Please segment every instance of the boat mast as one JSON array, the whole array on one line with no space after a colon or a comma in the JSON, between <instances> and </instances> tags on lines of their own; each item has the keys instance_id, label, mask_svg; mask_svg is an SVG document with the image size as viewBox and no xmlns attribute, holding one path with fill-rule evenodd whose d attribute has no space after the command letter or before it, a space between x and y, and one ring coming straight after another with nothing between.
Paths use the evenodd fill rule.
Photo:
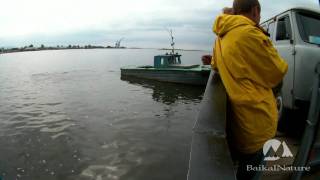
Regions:
<instances>
[{"instance_id":1,"label":"boat mast","mask_svg":"<svg viewBox=\"0 0 320 180\"><path fill-rule=\"evenodd\" d=\"M168 30L167 28L168 33L169 32L171 39L171 44L172 50L171 48L172 53L173 55L175 50L174 47L175 44L174 39L172 29Z\"/></svg>"}]
</instances>

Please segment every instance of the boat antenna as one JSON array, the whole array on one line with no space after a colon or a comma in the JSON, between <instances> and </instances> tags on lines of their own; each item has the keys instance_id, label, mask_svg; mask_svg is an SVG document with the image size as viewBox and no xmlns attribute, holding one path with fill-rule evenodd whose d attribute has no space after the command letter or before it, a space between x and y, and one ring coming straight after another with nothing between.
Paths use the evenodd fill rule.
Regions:
<instances>
[{"instance_id":1,"label":"boat antenna","mask_svg":"<svg viewBox=\"0 0 320 180\"><path fill-rule=\"evenodd\" d=\"M175 50L174 48L175 42L174 41L173 32L171 28L170 30L168 29L166 30L169 32L171 39L171 45L172 49L171 50L173 55Z\"/></svg>"}]
</instances>

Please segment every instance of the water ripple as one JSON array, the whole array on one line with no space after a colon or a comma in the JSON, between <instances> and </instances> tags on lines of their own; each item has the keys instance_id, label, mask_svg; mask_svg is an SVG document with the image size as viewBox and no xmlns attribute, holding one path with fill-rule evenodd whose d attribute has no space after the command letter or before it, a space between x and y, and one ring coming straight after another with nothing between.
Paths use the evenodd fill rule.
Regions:
<instances>
[{"instance_id":1,"label":"water ripple","mask_svg":"<svg viewBox=\"0 0 320 180\"><path fill-rule=\"evenodd\" d=\"M76 125L73 123L66 123L66 124L54 127L44 127L40 129L40 132L46 132L53 133L57 133L61 132L70 127Z\"/></svg>"},{"instance_id":2,"label":"water ripple","mask_svg":"<svg viewBox=\"0 0 320 180\"><path fill-rule=\"evenodd\" d=\"M8 108L13 110L2 113L3 121L0 122L5 125L1 127L9 134L14 135L17 133L12 133L17 130L20 132L29 131L37 131L43 133L50 133L51 138L55 139L61 136L66 135L69 128L75 125L74 120L69 117L66 113L60 110L59 106L63 102L54 102L38 103L32 102L28 103L24 102L25 103L16 103L9 106Z\"/></svg>"}]
</instances>

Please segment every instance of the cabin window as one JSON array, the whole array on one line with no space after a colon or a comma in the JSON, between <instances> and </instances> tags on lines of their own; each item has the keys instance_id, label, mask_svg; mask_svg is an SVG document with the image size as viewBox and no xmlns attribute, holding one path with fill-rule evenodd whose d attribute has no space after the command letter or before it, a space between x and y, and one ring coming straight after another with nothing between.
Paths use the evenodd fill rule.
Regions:
<instances>
[{"instance_id":1,"label":"cabin window","mask_svg":"<svg viewBox=\"0 0 320 180\"><path fill-rule=\"evenodd\" d=\"M290 17L288 16L284 16L286 17L283 17L279 19L278 18L277 28L276 39L277 41L284 40L291 40L292 36L292 32L291 28Z\"/></svg>"},{"instance_id":2,"label":"cabin window","mask_svg":"<svg viewBox=\"0 0 320 180\"><path fill-rule=\"evenodd\" d=\"M160 61L161 65L164 65L164 58L161 58L161 63Z\"/></svg>"},{"instance_id":3,"label":"cabin window","mask_svg":"<svg viewBox=\"0 0 320 180\"><path fill-rule=\"evenodd\" d=\"M169 60L169 64L174 64L174 57L171 57L167 60Z\"/></svg>"},{"instance_id":4,"label":"cabin window","mask_svg":"<svg viewBox=\"0 0 320 180\"><path fill-rule=\"evenodd\" d=\"M270 24L269 22L268 31L269 35L270 33L270 39L273 40L274 36L274 32L275 22L271 22Z\"/></svg>"},{"instance_id":5,"label":"cabin window","mask_svg":"<svg viewBox=\"0 0 320 180\"><path fill-rule=\"evenodd\" d=\"M176 64L180 64L180 58L179 57L175 57L175 62Z\"/></svg>"}]
</instances>

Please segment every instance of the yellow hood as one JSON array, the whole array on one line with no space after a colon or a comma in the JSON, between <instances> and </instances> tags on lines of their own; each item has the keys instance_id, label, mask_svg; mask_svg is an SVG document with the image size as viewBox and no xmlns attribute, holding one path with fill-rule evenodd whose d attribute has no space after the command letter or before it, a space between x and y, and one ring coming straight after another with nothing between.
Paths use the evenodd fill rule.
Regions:
<instances>
[{"instance_id":1,"label":"yellow hood","mask_svg":"<svg viewBox=\"0 0 320 180\"><path fill-rule=\"evenodd\" d=\"M257 25L253 21L249 19L244 16L240 15L233 15L221 14L223 15L218 16L215 21L213 27L213 31L217 36L222 37L227 33L232 30L240 26L245 26L249 25L253 26Z\"/></svg>"}]
</instances>

